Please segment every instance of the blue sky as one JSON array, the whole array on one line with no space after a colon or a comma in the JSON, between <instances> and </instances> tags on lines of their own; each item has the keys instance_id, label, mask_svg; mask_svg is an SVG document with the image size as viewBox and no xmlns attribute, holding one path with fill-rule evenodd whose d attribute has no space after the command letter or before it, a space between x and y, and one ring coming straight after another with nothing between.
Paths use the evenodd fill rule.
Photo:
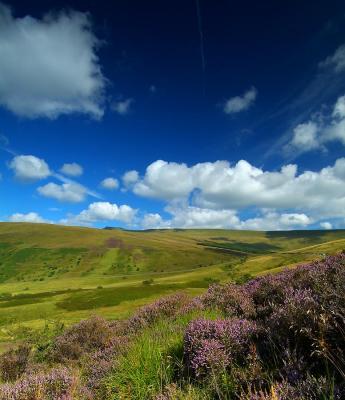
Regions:
<instances>
[{"instance_id":1,"label":"blue sky","mask_svg":"<svg viewBox=\"0 0 345 400\"><path fill-rule=\"evenodd\" d=\"M208 1L142 2L133 0L114 2L71 1L67 3L50 1L10 2L0 4L0 220L42 222L102 227L109 225L135 229L185 227L276 230L281 229L325 229L345 227L345 9L343 1L317 1L311 9L309 2L254 2Z\"/></svg>"}]
</instances>

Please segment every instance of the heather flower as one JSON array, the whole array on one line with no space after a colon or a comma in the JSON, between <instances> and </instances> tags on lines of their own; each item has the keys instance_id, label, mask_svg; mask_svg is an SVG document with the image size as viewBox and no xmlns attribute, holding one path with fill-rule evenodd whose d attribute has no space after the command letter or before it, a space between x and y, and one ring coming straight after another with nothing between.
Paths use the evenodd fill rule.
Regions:
<instances>
[{"instance_id":1,"label":"heather flower","mask_svg":"<svg viewBox=\"0 0 345 400\"><path fill-rule=\"evenodd\" d=\"M224 371L229 364L230 363L230 359L226 351L225 347L220 341L213 339L205 339L200 342L200 346L196 350L193 358L191 359L190 364L191 368L195 371L196 376L209 373L215 373L219 372Z\"/></svg>"},{"instance_id":2,"label":"heather flower","mask_svg":"<svg viewBox=\"0 0 345 400\"><path fill-rule=\"evenodd\" d=\"M153 303L143 307L138 310L128 321L128 327L129 331L134 332L143 327L151 324L155 322L160 318L165 317L172 317L176 315L181 309L184 306L190 301L189 297L183 293L175 293L175 294L162 298L158 300Z\"/></svg>"},{"instance_id":3,"label":"heather flower","mask_svg":"<svg viewBox=\"0 0 345 400\"><path fill-rule=\"evenodd\" d=\"M321 311L315 294L309 289L297 289L287 288L284 294L285 296L283 303L273 311L268 320L272 333L276 336L285 337L288 332L292 331L299 335L303 334L309 336L315 333L318 323L318 317Z\"/></svg>"},{"instance_id":4,"label":"heather flower","mask_svg":"<svg viewBox=\"0 0 345 400\"><path fill-rule=\"evenodd\" d=\"M218 320L214 321L202 319L198 319L191 322L185 331L184 346L184 351L186 360L189 366L197 376L210 369L215 370L220 370L232 363L236 364L245 362L250 350L250 346L254 337L258 331L256 323L248 320L240 319Z\"/></svg>"},{"instance_id":5,"label":"heather flower","mask_svg":"<svg viewBox=\"0 0 345 400\"><path fill-rule=\"evenodd\" d=\"M76 379L67 368L57 368L59 369L54 369L47 373L40 373L29 375L25 375L19 380L12 384L5 384L0 387L0 400L72 400L76 387Z\"/></svg>"},{"instance_id":6,"label":"heather flower","mask_svg":"<svg viewBox=\"0 0 345 400\"><path fill-rule=\"evenodd\" d=\"M244 318L250 318L255 316L255 308L251 296L246 291L246 287L230 283L225 285L211 285L205 294L200 298L205 307L216 308L223 312L226 316Z\"/></svg>"},{"instance_id":7,"label":"heather flower","mask_svg":"<svg viewBox=\"0 0 345 400\"><path fill-rule=\"evenodd\" d=\"M83 371L83 375L85 379L87 388L94 390L99 388L102 380L117 364L117 359L119 355L124 353L128 346L128 339L123 337L116 337L110 343L107 348L99 350L85 356L82 361Z\"/></svg>"},{"instance_id":8,"label":"heather flower","mask_svg":"<svg viewBox=\"0 0 345 400\"><path fill-rule=\"evenodd\" d=\"M112 329L107 321L100 317L96 316L86 320L82 321L66 330L63 334L57 337L54 342L49 356L55 361L77 360L85 353L91 351L104 348L109 345L112 339L113 335Z\"/></svg>"},{"instance_id":9,"label":"heather flower","mask_svg":"<svg viewBox=\"0 0 345 400\"><path fill-rule=\"evenodd\" d=\"M19 377L25 372L29 359L30 352L30 348L25 345L21 345L16 349L12 349L4 353L0 357L0 375L2 380L7 381L11 381L15 380Z\"/></svg>"},{"instance_id":10,"label":"heather flower","mask_svg":"<svg viewBox=\"0 0 345 400\"><path fill-rule=\"evenodd\" d=\"M325 398L331 398L335 400L343 400L342 396L344 392L333 387L324 377L316 378L309 375L306 379L298 381L297 383L293 385L286 381L272 383L268 390L262 390L251 392L243 398L250 400L317 400Z\"/></svg>"}]
</instances>

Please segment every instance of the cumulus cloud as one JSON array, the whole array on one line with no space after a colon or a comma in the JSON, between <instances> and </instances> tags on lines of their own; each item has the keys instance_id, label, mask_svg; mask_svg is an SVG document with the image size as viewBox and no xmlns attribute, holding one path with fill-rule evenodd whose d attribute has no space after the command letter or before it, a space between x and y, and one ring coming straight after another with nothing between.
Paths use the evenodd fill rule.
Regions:
<instances>
[{"instance_id":1,"label":"cumulus cloud","mask_svg":"<svg viewBox=\"0 0 345 400\"><path fill-rule=\"evenodd\" d=\"M254 218L250 218L246 220L240 222L238 229L249 230L263 230L267 231L272 230L290 230L295 229L304 228L311 224L312 220L305 214L301 213L284 213L280 214L276 212L264 212L263 215Z\"/></svg>"},{"instance_id":2,"label":"cumulus cloud","mask_svg":"<svg viewBox=\"0 0 345 400\"><path fill-rule=\"evenodd\" d=\"M113 190L117 189L119 187L119 183L117 179L110 177L106 178L101 182L101 185L104 189Z\"/></svg>"},{"instance_id":3,"label":"cumulus cloud","mask_svg":"<svg viewBox=\"0 0 345 400\"><path fill-rule=\"evenodd\" d=\"M193 204L201 208L234 210L250 208L251 207L265 209L296 210L299 214L301 210L317 215L340 217L345 215L345 158L340 158L331 166L323 168L319 171L305 171L298 174L297 165L290 164L284 166L278 171L266 171L242 160L233 165L226 161L209 162L196 164L190 167L184 164L170 163L160 160L156 161L147 167L145 175L134 185L133 190L138 195L160 199L170 202L191 197Z\"/></svg>"},{"instance_id":4,"label":"cumulus cloud","mask_svg":"<svg viewBox=\"0 0 345 400\"><path fill-rule=\"evenodd\" d=\"M333 228L332 224L330 222L324 221L326 222L321 222L320 225L321 228L327 230L329 230Z\"/></svg>"},{"instance_id":5,"label":"cumulus cloud","mask_svg":"<svg viewBox=\"0 0 345 400\"><path fill-rule=\"evenodd\" d=\"M44 160L39 158L32 155L20 155L14 157L10 163L9 166L13 171L17 179L24 182L30 182L46 178L51 175L51 172L48 165Z\"/></svg>"},{"instance_id":6,"label":"cumulus cloud","mask_svg":"<svg viewBox=\"0 0 345 400\"><path fill-rule=\"evenodd\" d=\"M276 212L262 212L258 217L241 220L239 216L235 210L218 210L189 206L184 207L167 207L166 211L170 213L172 217L165 220L158 214L146 214L141 221L141 225L144 229L151 228L197 228L251 230L286 230L297 229L302 227L306 227L313 222L308 216L302 213L284 213L280 214Z\"/></svg>"},{"instance_id":7,"label":"cumulus cloud","mask_svg":"<svg viewBox=\"0 0 345 400\"><path fill-rule=\"evenodd\" d=\"M146 172L144 179L136 183L134 187L134 193L145 197L162 198L166 200L171 200L188 196L194 186L191 170L186 164L180 164L173 162L169 163L162 160L158 160L148 166Z\"/></svg>"},{"instance_id":8,"label":"cumulus cloud","mask_svg":"<svg viewBox=\"0 0 345 400\"><path fill-rule=\"evenodd\" d=\"M335 72L339 73L345 70L345 45L341 45L334 53L334 54L328 57L318 65L323 68L328 67L332 68Z\"/></svg>"},{"instance_id":9,"label":"cumulus cloud","mask_svg":"<svg viewBox=\"0 0 345 400\"><path fill-rule=\"evenodd\" d=\"M131 111L131 107L134 101L133 99L129 98L124 100L123 100L112 103L112 107L111 105L112 110L119 114L120 115L127 115Z\"/></svg>"},{"instance_id":10,"label":"cumulus cloud","mask_svg":"<svg viewBox=\"0 0 345 400\"><path fill-rule=\"evenodd\" d=\"M69 176L76 177L80 176L83 174L83 170L82 166L74 162L72 163L66 163L61 167L60 172L64 174Z\"/></svg>"},{"instance_id":11,"label":"cumulus cloud","mask_svg":"<svg viewBox=\"0 0 345 400\"><path fill-rule=\"evenodd\" d=\"M125 172L126 173L122 176L122 180L124 185L127 189L133 186L139 179L139 175L138 171L134 170L132 170Z\"/></svg>"},{"instance_id":12,"label":"cumulus cloud","mask_svg":"<svg viewBox=\"0 0 345 400\"><path fill-rule=\"evenodd\" d=\"M325 115L319 112L318 119L299 124L293 131L293 136L290 142L285 146L285 150L289 152L296 152L301 153L317 149L324 149L326 144L333 141L337 141L345 145L345 95L339 97L334 105L331 115Z\"/></svg>"},{"instance_id":13,"label":"cumulus cloud","mask_svg":"<svg viewBox=\"0 0 345 400\"><path fill-rule=\"evenodd\" d=\"M220 210L208 209L197 207L190 206L183 208L169 208L170 212L173 216L171 223L171 225L175 227L188 228L234 228L238 226L240 221L235 211L231 210Z\"/></svg>"},{"instance_id":14,"label":"cumulus cloud","mask_svg":"<svg viewBox=\"0 0 345 400\"><path fill-rule=\"evenodd\" d=\"M87 188L77 183L68 183L58 184L51 182L43 186L38 187L37 191L41 196L52 198L62 202L68 202L75 203L84 201L88 193Z\"/></svg>"},{"instance_id":15,"label":"cumulus cloud","mask_svg":"<svg viewBox=\"0 0 345 400\"><path fill-rule=\"evenodd\" d=\"M333 117L341 119L345 118L345 94L344 96L340 96L337 100L334 106L333 113L332 112Z\"/></svg>"},{"instance_id":16,"label":"cumulus cloud","mask_svg":"<svg viewBox=\"0 0 345 400\"><path fill-rule=\"evenodd\" d=\"M0 3L0 104L19 116L31 118L42 117L55 118L62 114L81 113L87 114L95 118L101 118L103 114L102 102L105 83L96 51L100 43L92 31L91 22L88 14L74 11L47 14L41 19L37 19L30 16L19 18L14 17L10 8Z\"/></svg>"},{"instance_id":17,"label":"cumulus cloud","mask_svg":"<svg viewBox=\"0 0 345 400\"><path fill-rule=\"evenodd\" d=\"M156 213L149 213L145 214L141 221L141 227L144 229L156 229L169 228L171 227L171 223L172 222L163 220L163 219L160 214Z\"/></svg>"},{"instance_id":18,"label":"cumulus cloud","mask_svg":"<svg viewBox=\"0 0 345 400\"><path fill-rule=\"evenodd\" d=\"M94 202L89 205L88 208L82 211L77 215L69 218L67 222L77 224L84 224L88 225L96 222L119 221L126 223L131 223L136 215L137 210L134 209L127 205L120 205L114 204L107 202Z\"/></svg>"},{"instance_id":19,"label":"cumulus cloud","mask_svg":"<svg viewBox=\"0 0 345 400\"><path fill-rule=\"evenodd\" d=\"M241 96L236 96L229 99L226 102L223 109L226 114L232 114L244 111L250 108L254 103L257 96L257 91L255 87L253 87L247 91Z\"/></svg>"},{"instance_id":20,"label":"cumulus cloud","mask_svg":"<svg viewBox=\"0 0 345 400\"><path fill-rule=\"evenodd\" d=\"M301 151L307 151L319 148L320 144L318 136L318 125L314 122L311 121L297 125L293 132L293 138L291 142L291 147L297 148Z\"/></svg>"},{"instance_id":21,"label":"cumulus cloud","mask_svg":"<svg viewBox=\"0 0 345 400\"><path fill-rule=\"evenodd\" d=\"M8 219L11 222L21 222L40 223L50 223L50 221L46 220L40 216L40 215L35 212L30 212L26 214L20 213L15 213L11 215Z\"/></svg>"}]
</instances>

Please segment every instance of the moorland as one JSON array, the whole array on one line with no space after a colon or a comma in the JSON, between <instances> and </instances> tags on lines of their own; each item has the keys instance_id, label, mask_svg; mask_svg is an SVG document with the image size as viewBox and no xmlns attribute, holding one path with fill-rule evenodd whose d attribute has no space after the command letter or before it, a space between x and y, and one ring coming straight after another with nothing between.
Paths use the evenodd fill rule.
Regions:
<instances>
[{"instance_id":1,"label":"moorland","mask_svg":"<svg viewBox=\"0 0 345 400\"><path fill-rule=\"evenodd\" d=\"M101 230L44 225L2 224L1 301L3 346L0 358L0 400L236 400L341 400L345 398L345 260L343 231L242 232L205 230L149 231L136 232L117 229Z\"/></svg>"},{"instance_id":2,"label":"moorland","mask_svg":"<svg viewBox=\"0 0 345 400\"><path fill-rule=\"evenodd\" d=\"M273 272L305 262L322 258L326 255L338 252L345 248L345 230L319 231L292 231L270 232L192 229L131 231L115 228L100 229L42 224L18 223L0 223L0 348L4 349L12 342L26 336L29 329L40 329L48 324L58 322L69 325L95 314L111 319L125 318L139 307L165 295L182 290L191 295L199 295L212 283L232 281L242 283L253 277Z\"/></svg>"}]
</instances>

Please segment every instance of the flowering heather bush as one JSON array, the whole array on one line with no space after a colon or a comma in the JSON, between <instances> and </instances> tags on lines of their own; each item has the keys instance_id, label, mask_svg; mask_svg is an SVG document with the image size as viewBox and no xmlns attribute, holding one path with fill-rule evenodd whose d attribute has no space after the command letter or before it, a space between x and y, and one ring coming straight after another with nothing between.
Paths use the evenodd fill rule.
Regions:
<instances>
[{"instance_id":1,"label":"flowering heather bush","mask_svg":"<svg viewBox=\"0 0 345 400\"><path fill-rule=\"evenodd\" d=\"M30 352L30 348L24 345L20 345L17 349L12 349L6 352L0 356L0 376L3 381L11 381L15 380L21 376L25 371L28 363Z\"/></svg>"},{"instance_id":2,"label":"flowering heather bush","mask_svg":"<svg viewBox=\"0 0 345 400\"><path fill-rule=\"evenodd\" d=\"M241 286L232 284L211 286L205 294L199 298L203 308L216 308L226 315L234 318L216 321L196 320L191 322L185 332L184 348L186 365L200 378L212 371L223 371L227 368L234 382L242 382L242 389L247 379L247 388L265 397L251 397L266 399L316 399L321 398L317 388L322 388L324 394L330 392L330 388L320 383L334 381L336 389L332 395L342 392L339 385L345 378L345 253L335 256L274 275L270 275L257 278ZM271 376L277 382L274 387L275 393L267 392L269 379L254 379L249 362L250 349L255 349L256 360L253 370L260 376L261 364L265 369L263 377Z\"/></svg>"},{"instance_id":3,"label":"flowering heather bush","mask_svg":"<svg viewBox=\"0 0 345 400\"><path fill-rule=\"evenodd\" d=\"M109 345L104 349L98 350L92 353L87 355L82 359L83 371L83 375L85 379L87 388L93 390L98 390L101 381L117 364L117 358L119 355L124 353L128 346L128 339L121 337L116 337L111 340Z\"/></svg>"},{"instance_id":4,"label":"flowering heather bush","mask_svg":"<svg viewBox=\"0 0 345 400\"><path fill-rule=\"evenodd\" d=\"M234 283L229 283L225 285L214 284L210 286L206 293L200 297L201 303L206 307L212 308L215 307L225 314L226 316L242 318L251 318L255 316L255 308L251 297L247 295L244 286L235 285Z\"/></svg>"},{"instance_id":5,"label":"flowering heather bush","mask_svg":"<svg viewBox=\"0 0 345 400\"><path fill-rule=\"evenodd\" d=\"M110 324L103 318L96 316L89 319L82 321L66 330L63 334L55 338L53 345L50 352L50 358L55 361L60 362L79 359L84 353L99 349L103 349L110 345L114 334Z\"/></svg>"},{"instance_id":6,"label":"flowering heather bush","mask_svg":"<svg viewBox=\"0 0 345 400\"><path fill-rule=\"evenodd\" d=\"M182 307L186 305L190 302L190 298L184 293L175 293L175 294L162 298L158 300L153 303L143 307L138 310L136 314L128 319L128 328L131 332L135 332L144 327L152 324L160 318L165 317L173 317L180 311Z\"/></svg>"},{"instance_id":7,"label":"flowering heather bush","mask_svg":"<svg viewBox=\"0 0 345 400\"><path fill-rule=\"evenodd\" d=\"M229 364L244 364L249 354L251 341L258 331L256 323L243 319L218 320L214 321L202 319L192 321L186 329L184 341L184 349L185 355L188 365L197 376L205 374L211 370L224 370Z\"/></svg>"},{"instance_id":8,"label":"flowering heather bush","mask_svg":"<svg viewBox=\"0 0 345 400\"><path fill-rule=\"evenodd\" d=\"M271 332L271 336L276 338L281 341L286 337L292 336L290 334L297 335L301 340L302 336L310 338L314 336L318 329L319 316L321 315L322 310L318 301L317 296L313 293L311 289L295 289L288 287L284 292L285 297L282 304L278 305L268 318L267 321Z\"/></svg>"},{"instance_id":9,"label":"flowering heather bush","mask_svg":"<svg viewBox=\"0 0 345 400\"><path fill-rule=\"evenodd\" d=\"M19 380L12 384L5 384L0 386L0 400L72 400L75 392L76 384L76 379L67 368L57 368L59 369L54 369L47 373L40 373L29 375L25 375Z\"/></svg>"},{"instance_id":10,"label":"flowering heather bush","mask_svg":"<svg viewBox=\"0 0 345 400\"><path fill-rule=\"evenodd\" d=\"M318 400L325 399L340 400L344 399L345 392L343 388L337 387L332 387L327 380L323 377L317 379L309 375L305 380L298 381L295 385L292 385L286 381L272 384L266 391L261 391L249 394L243 398L250 400Z\"/></svg>"}]
</instances>

